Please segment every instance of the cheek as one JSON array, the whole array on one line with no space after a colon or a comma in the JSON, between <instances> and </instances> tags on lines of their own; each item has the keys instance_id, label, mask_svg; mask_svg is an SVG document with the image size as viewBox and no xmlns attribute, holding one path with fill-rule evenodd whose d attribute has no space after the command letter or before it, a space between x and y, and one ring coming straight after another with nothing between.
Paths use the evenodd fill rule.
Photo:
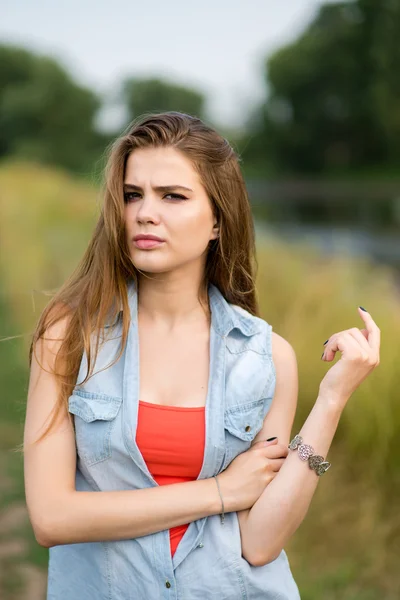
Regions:
<instances>
[{"instance_id":1,"label":"cheek","mask_svg":"<svg viewBox=\"0 0 400 600\"><path fill-rule=\"evenodd\" d=\"M133 229L135 218L133 211L134 210L129 210L129 206L125 205L124 213L125 229L126 234L129 234Z\"/></svg>"},{"instance_id":2,"label":"cheek","mask_svg":"<svg viewBox=\"0 0 400 600\"><path fill-rule=\"evenodd\" d=\"M208 213L206 214L202 211L198 210L194 210L182 215L182 218L170 219L168 227L169 227L171 231L175 231L179 237L187 240L189 234L193 236L196 239L206 238L212 225L212 218Z\"/></svg>"}]
</instances>

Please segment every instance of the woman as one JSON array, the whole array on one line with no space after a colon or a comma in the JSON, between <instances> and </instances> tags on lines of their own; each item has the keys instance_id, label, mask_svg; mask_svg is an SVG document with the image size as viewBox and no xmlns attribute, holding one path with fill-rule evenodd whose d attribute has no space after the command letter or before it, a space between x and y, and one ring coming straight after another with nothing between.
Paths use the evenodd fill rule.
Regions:
<instances>
[{"instance_id":1,"label":"woman","mask_svg":"<svg viewBox=\"0 0 400 600\"><path fill-rule=\"evenodd\" d=\"M354 328L330 335L322 358L331 362L338 350L342 356L321 381L316 402L301 430L288 447L295 412L298 387L296 358L292 346L260 318L255 289L255 245L252 215L237 155L226 140L198 119L175 111L138 117L112 147L106 169L104 206L81 265L42 312L30 349L31 368L24 439L26 500L37 543L49 548L48 598L53 600L200 599L247 599L294 600L300 597L283 548L304 518L320 477L330 466L326 458L342 412L351 394L379 362L380 331L366 310L358 308L366 329Z\"/></svg>"}]
</instances>

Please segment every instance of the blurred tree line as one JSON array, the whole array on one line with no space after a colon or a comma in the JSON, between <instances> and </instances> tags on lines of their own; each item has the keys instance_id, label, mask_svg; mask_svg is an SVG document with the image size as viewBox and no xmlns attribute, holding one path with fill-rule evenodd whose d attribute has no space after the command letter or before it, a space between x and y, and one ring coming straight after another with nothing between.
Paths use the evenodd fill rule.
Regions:
<instances>
[{"instance_id":1,"label":"blurred tree line","mask_svg":"<svg viewBox=\"0 0 400 600\"><path fill-rule=\"evenodd\" d=\"M398 167L400 156L400 0L358 0L323 5L315 19L296 41L282 48L265 61L265 79L268 90L268 100L255 110L247 123L253 137L245 152L246 158L261 169L268 163L272 172L295 173L333 173L383 168L387 172Z\"/></svg>"},{"instance_id":2,"label":"blurred tree line","mask_svg":"<svg viewBox=\"0 0 400 600\"><path fill-rule=\"evenodd\" d=\"M160 110L177 110L198 116L217 128L230 139L244 158L247 172L262 175L299 174L303 173L324 174L365 172L369 169L396 172L400 157L400 48L398 41L400 30L400 0L357 0L323 5L313 21L296 41L280 49L265 61L264 77L268 98L249 112L243 131L230 131L213 123L207 114L205 96L201 91L179 85L165 79L131 77L120 83L119 100L125 110L126 122L119 131L102 132L95 121L106 100L92 90L77 84L60 64L51 58L34 54L28 50L7 45L0 45L0 158L12 155L61 166L73 171L86 174L101 157L107 144L118 135L133 118L147 111Z\"/></svg>"},{"instance_id":3,"label":"blurred tree line","mask_svg":"<svg viewBox=\"0 0 400 600\"><path fill-rule=\"evenodd\" d=\"M106 100L92 90L77 84L63 67L50 57L35 54L25 49L8 45L0 45L0 158L11 156L63 167L76 173L87 174L101 157L107 144L111 142L134 117L150 110L177 110L200 116L204 115L205 98L201 93L170 82L156 79L127 78L120 86L120 101L125 110L127 121L119 131L102 131L95 121Z\"/></svg>"}]
</instances>

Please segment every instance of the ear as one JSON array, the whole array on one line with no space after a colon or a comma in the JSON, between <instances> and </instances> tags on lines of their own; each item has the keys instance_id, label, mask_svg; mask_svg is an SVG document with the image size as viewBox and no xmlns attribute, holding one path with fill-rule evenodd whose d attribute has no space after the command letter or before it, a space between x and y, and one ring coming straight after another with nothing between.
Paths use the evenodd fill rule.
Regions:
<instances>
[{"instance_id":1,"label":"ear","mask_svg":"<svg viewBox=\"0 0 400 600\"><path fill-rule=\"evenodd\" d=\"M215 223L213 229L212 234L212 238L211 236L210 241L213 240L217 239L219 236L220 229L218 223Z\"/></svg>"}]
</instances>

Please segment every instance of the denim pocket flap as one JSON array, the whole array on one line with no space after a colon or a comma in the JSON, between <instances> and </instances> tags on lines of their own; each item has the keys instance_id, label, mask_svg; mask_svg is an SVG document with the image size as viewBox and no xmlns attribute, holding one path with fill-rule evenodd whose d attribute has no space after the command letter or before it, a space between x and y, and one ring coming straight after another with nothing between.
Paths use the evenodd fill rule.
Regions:
<instances>
[{"instance_id":1,"label":"denim pocket flap","mask_svg":"<svg viewBox=\"0 0 400 600\"><path fill-rule=\"evenodd\" d=\"M111 420L116 417L121 406L122 398L108 396L104 394L94 394L94 393L75 390L68 400L69 411L83 419L84 421L89 423L96 420Z\"/></svg>"},{"instance_id":2,"label":"denim pocket flap","mask_svg":"<svg viewBox=\"0 0 400 600\"><path fill-rule=\"evenodd\" d=\"M225 410L224 421L225 419L225 427L232 435L245 441L251 441L261 429L263 425L264 407L264 398L261 399L248 404L235 407L231 407Z\"/></svg>"}]
</instances>

